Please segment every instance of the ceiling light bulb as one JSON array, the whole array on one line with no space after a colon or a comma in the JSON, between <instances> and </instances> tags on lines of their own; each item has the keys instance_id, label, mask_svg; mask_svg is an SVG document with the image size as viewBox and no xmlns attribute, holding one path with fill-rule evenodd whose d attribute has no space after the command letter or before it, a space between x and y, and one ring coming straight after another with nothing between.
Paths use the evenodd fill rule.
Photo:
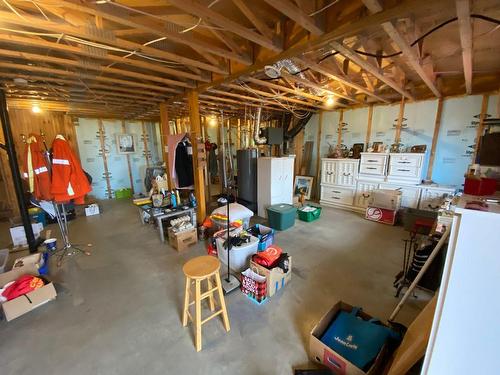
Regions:
<instances>
[{"instance_id":1,"label":"ceiling light bulb","mask_svg":"<svg viewBox=\"0 0 500 375\"><path fill-rule=\"evenodd\" d=\"M35 104L35 105L32 106L32 112L35 113L40 113L41 111L40 107L39 106Z\"/></svg>"},{"instance_id":2,"label":"ceiling light bulb","mask_svg":"<svg viewBox=\"0 0 500 375\"><path fill-rule=\"evenodd\" d=\"M215 117L211 117L209 120L209 125L213 127L215 127L217 124L217 119Z\"/></svg>"},{"instance_id":3,"label":"ceiling light bulb","mask_svg":"<svg viewBox=\"0 0 500 375\"><path fill-rule=\"evenodd\" d=\"M335 98L332 96L328 96L326 100L325 101L325 106L329 108L333 107L335 103Z\"/></svg>"}]
</instances>

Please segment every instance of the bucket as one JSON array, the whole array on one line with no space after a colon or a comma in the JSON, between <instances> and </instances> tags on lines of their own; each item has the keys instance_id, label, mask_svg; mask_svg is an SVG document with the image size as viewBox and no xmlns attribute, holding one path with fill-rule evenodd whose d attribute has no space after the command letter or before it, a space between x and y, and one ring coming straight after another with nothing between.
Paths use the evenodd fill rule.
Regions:
<instances>
[{"instance_id":1,"label":"bucket","mask_svg":"<svg viewBox=\"0 0 500 375\"><path fill-rule=\"evenodd\" d=\"M44 245L46 246L46 250L49 252L52 252L56 250L57 248L57 239L55 238L49 238L44 241Z\"/></svg>"}]
</instances>

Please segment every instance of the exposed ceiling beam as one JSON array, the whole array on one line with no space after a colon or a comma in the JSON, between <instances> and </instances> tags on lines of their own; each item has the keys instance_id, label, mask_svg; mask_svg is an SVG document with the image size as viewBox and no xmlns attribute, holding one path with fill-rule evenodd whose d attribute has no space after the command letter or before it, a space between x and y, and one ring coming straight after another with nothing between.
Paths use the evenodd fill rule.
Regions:
<instances>
[{"instance_id":1,"label":"exposed ceiling beam","mask_svg":"<svg viewBox=\"0 0 500 375\"><path fill-rule=\"evenodd\" d=\"M247 28L242 26L238 23L216 12L195 0L168 0L171 4L184 11L197 16L211 23L224 28L229 31L238 35L255 43L271 50L278 52L282 50L279 46L275 45L273 41Z\"/></svg>"},{"instance_id":2,"label":"exposed ceiling beam","mask_svg":"<svg viewBox=\"0 0 500 375\"><path fill-rule=\"evenodd\" d=\"M441 98L441 94L434 82L427 74L424 70L417 55L403 36L396 28L393 22L389 21L381 24L384 30L401 50L408 63L415 71L434 94L434 95ZM362 0L366 7L373 13L381 12L384 9L378 0Z\"/></svg>"},{"instance_id":3,"label":"exposed ceiling beam","mask_svg":"<svg viewBox=\"0 0 500 375\"><path fill-rule=\"evenodd\" d=\"M254 107L260 107L275 111L287 112L287 110L282 107L275 107L271 106L272 104L268 105L262 104L254 104L250 102L242 102L241 100L237 100L206 94L201 94L198 96L202 99L206 99L214 101L219 101L234 104L238 108L244 108L245 106ZM261 101L261 103L265 103L269 104L269 102Z\"/></svg>"},{"instance_id":4,"label":"exposed ceiling beam","mask_svg":"<svg viewBox=\"0 0 500 375\"><path fill-rule=\"evenodd\" d=\"M303 91L297 88L290 88L280 85L266 81L247 76L243 76L245 77L241 77L241 80L248 81L261 86L281 91L285 92L306 98L322 102L325 100L323 98Z\"/></svg>"},{"instance_id":5,"label":"exposed ceiling beam","mask_svg":"<svg viewBox=\"0 0 500 375\"><path fill-rule=\"evenodd\" d=\"M316 36L324 35L324 30L318 26L314 19L308 15L295 5L288 0L263 0L267 3L294 21L299 25L310 32L310 33Z\"/></svg>"},{"instance_id":6,"label":"exposed ceiling beam","mask_svg":"<svg viewBox=\"0 0 500 375\"><path fill-rule=\"evenodd\" d=\"M342 75L335 71L334 69L330 68L325 64L320 65L307 58L301 58L300 60L308 67L313 70L329 78L340 82L359 91L380 101L385 102L389 102L388 100L378 95L366 88L352 81L352 79L346 75Z\"/></svg>"},{"instance_id":7,"label":"exposed ceiling beam","mask_svg":"<svg viewBox=\"0 0 500 375\"><path fill-rule=\"evenodd\" d=\"M262 19L255 15L255 14L250 8L248 4L247 0L232 0L233 2L245 16L257 29L261 34L271 40L274 38L274 34L272 30L265 23Z\"/></svg>"},{"instance_id":8,"label":"exposed ceiling beam","mask_svg":"<svg viewBox=\"0 0 500 375\"><path fill-rule=\"evenodd\" d=\"M287 79L293 82L298 83L311 88L322 91L328 94L345 99L350 101L360 103L357 100L347 96L331 90L320 85L312 82L306 79L303 79L299 77L283 72L282 71L282 76ZM344 106L346 105L341 105L339 102L338 105Z\"/></svg>"},{"instance_id":9,"label":"exposed ceiling beam","mask_svg":"<svg viewBox=\"0 0 500 375\"><path fill-rule=\"evenodd\" d=\"M165 37L174 42L186 45L192 48L203 50L218 56L234 60L247 65L251 64L251 59L233 52L226 50L215 45L199 39L193 38L189 33L180 33L175 31L171 31L166 28L160 27L150 22L143 22L136 19L134 20L130 17L122 12L114 8L113 13L105 11L98 5L87 3L84 5L77 4L70 1L60 0L53 1L57 6L85 13L102 17L102 18L119 24L148 32L159 37Z\"/></svg>"},{"instance_id":10,"label":"exposed ceiling beam","mask_svg":"<svg viewBox=\"0 0 500 375\"><path fill-rule=\"evenodd\" d=\"M221 67L215 66L169 52L122 39L106 36L101 33L92 32L90 29L82 27L75 27L45 20L39 17L25 15L21 18L10 12L0 11L0 21L21 26L39 29L46 31L46 32L59 33L101 43L105 45L117 47L123 50L140 52L160 59L168 60L221 74L227 74L226 70Z\"/></svg>"},{"instance_id":11,"label":"exposed ceiling beam","mask_svg":"<svg viewBox=\"0 0 500 375\"><path fill-rule=\"evenodd\" d=\"M160 83L188 88L195 88L194 84L186 82L173 80L155 76L156 75L148 75L127 70L124 70L101 65L94 63L87 63L80 61L37 54L29 53L0 49L0 56L22 59L30 61L38 61L47 62L64 66L70 66L72 67L98 71L104 73L109 73L127 77L150 81L154 81Z\"/></svg>"},{"instance_id":12,"label":"exposed ceiling beam","mask_svg":"<svg viewBox=\"0 0 500 375\"><path fill-rule=\"evenodd\" d=\"M372 65L362 58L356 53L350 49L335 41L329 42L333 48L341 54L349 59L357 65L380 80L385 83L399 93L409 99L414 100L414 97L407 91L391 79L383 75L380 70Z\"/></svg>"},{"instance_id":13,"label":"exposed ceiling beam","mask_svg":"<svg viewBox=\"0 0 500 375\"><path fill-rule=\"evenodd\" d=\"M473 67L472 56L473 47L472 34L472 25L470 15L470 0L456 0L456 8L459 27L460 39L462 50L462 57L465 81L466 91L467 95L472 93L472 71Z\"/></svg>"}]
</instances>

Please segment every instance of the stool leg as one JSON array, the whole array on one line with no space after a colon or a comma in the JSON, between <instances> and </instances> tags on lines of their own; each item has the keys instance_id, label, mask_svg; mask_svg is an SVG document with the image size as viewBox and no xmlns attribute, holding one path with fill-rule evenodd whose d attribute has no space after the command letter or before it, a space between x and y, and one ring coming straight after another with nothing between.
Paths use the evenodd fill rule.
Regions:
<instances>
[{"instance_id":1,"label":"stool leg","mask_svg":"<svg viewBox=\"0 0 500 375\"><path fill-rule=\"evenodd\" d=\"M215 307L213 293L210 293L209 298L208 296L209 302L209 306L211 311L213 312L215 309ZM212 282L211 281L209 276L207 279L207 284L208 290L211 290L213 286Z\"/></svg>"},{"instance_id":2,"label":"stool leg","mask_svg":"<svg viewBox=\"0 0 500 375\"><path fill-rule=\"evenodd\" d=\"M215 275L216 283L219 296L220 304L220 306L223 312L222 313L223 321L226 331L230 331L230 325L229 321L223 292L219 273L217 272Z\"/></svg>"},{"instance_id":3,"label":"stool leg","mask_svg":"<svg viewBox=\"0 0 500 375\"><path fill-rule=\"evenodd\" d=\"M190 285L191 281L190 278L186 277L185 286L185 295L184 304L183 315L183 319L182 323L184 327L187 325L188 321L188 312L190 300Z\"/></svg>"},{"instance_id":4,"label":"stool leg","mask_svg":"<svg viewBox=\"0 0 500 375\"><path fill-rule=\"evenodd\" d=\"M200 288L201 290L200 280L195 280L195 329L196 333L195 334L196 350L199 351L202 349L201 318L201 296L200 298L201 293Z\"/></svg>"}]
</instances>

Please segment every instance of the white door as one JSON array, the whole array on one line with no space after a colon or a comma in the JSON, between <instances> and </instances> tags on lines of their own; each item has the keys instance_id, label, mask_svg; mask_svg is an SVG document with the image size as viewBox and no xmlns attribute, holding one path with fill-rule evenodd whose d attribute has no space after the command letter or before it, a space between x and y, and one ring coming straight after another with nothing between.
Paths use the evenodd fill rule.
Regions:
<instances>
[{"instance_id":1,"label":"white door","mask_svg":"<svg viewBox=\"0 0 500 375\"><path fill-rule=\"evenodd\" d=\"M371 197L371 192L376 189L378 188L378 184L366 182L360 182L358 181L356 189L356 192L354 200L354 205L360 207L367 207L368 205L369 198Z\"/></svg>"},{"instance_id":2,"label":"white door","mask_svg":"<svg viewBox=\"0 0 500 375\"><path fill-rule=\"evenodd\" d=\"M283 176L283 160L280 158L273 158L270 160L271 176L271 184L270 188L271 192L271 204L281 203L280 198L282 194Z\"/></svg>"},{"instance_id":3,"label":"white door","mask_svg":"<svg viewBox=\"0 0 500 375\"><path fill-rule=\"evenodd\" d=\"M292 204L293 202L293 188L294 180L293 182L294 164L294 158L282 158L281 161L282 171L281 184L281 203L285 203Z\"/></svg>"},{"instance_id":4,"label":"white door","mask_svg":"<svg viewBox=\"0 0 500 375\"><path fill-rule=\"evenodd\" d=\"M329 185L335 184L335 178L336 166L337 162L328 160L324 160L322 164L322 181L321 179L322 184L331 184Z\"/></svg>"},{"instance_id":5,"label":"white door","mask_svg":"<svg viewBox=\"0 0 500 375\"><path fill-rule=\"evenodd\" d=\"M337 164L337 169L335 174L336 178L335 184L345 186L355 186L355 179L357 176L358 170L358 162L346 161L339 161Z\"/></svg>"}]
</instances>

